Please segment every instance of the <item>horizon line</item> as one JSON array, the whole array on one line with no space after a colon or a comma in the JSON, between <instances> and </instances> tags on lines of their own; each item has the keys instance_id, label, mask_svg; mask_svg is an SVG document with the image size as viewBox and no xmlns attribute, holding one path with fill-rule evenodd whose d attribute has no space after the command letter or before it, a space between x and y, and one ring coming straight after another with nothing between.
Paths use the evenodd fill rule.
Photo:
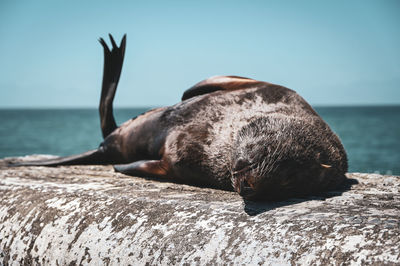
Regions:
<instances>
[{"instance_id":1,"label":"horizon line","mask_svg":"<svg viewBox=\"0 0 400 266\"><path fill-rule=\"evenodd\" d=\"M14 106L4 107L0 106L0 110L36 110L61 109L59 110L66 109L98 109L98 106ZM372 104L315 104L311 104L312 108L329 107L400 107L400 103L378 104L380 103L374 104L376 103ZM154 106L148 105L150 106L114 106L114 109L152 109L161 107L163 106Z\"/></svg>"}]
</instances>

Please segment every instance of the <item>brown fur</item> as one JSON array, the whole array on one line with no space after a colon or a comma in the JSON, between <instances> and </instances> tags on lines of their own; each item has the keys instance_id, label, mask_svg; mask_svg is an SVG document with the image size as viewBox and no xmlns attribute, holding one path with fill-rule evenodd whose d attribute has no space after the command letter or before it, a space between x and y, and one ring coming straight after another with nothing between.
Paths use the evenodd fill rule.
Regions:
<instances>
[{"instance_id":1,"label":"brown fur","mask_svg":"<svg viewBox=\"0 0 400 266\"><path fill-rule=\"evenodd\" d=\"M105 138L99 149L80 155L44 161L24 163L18 165L45 165L52 166L66 164L114 164L117 171L137 176L164 178L182 182L230 190L234 189L244 197L254 199L279 199L333 189L343 183L347 169L347 159L345 151L339 139L322 119L302 97L292 90L275 84L234 76L223 76L210 78L195 85L183 94L182 101L172 106L154 109L126 122L117 128L112 113L112 102L121 70L125 44L125 36L119 48L111 38L114 50L110 51L103 40L100 40L105 50L106 60L104 73L109 76L104 78L100 107L102 130Z\"/></svg>"}]
</instances>

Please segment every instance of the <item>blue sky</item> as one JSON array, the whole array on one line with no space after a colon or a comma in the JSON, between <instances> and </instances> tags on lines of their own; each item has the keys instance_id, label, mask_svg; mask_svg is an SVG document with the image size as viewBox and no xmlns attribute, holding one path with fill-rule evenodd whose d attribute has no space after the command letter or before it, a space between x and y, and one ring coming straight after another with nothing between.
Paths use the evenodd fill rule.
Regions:
<instances>
[{"instance_id":1,"label":"blue sky","mask_svg":"<svg viewBox=\"0 0 400 266\"><path fill-rule=\"evenodd\" d=\"M341 105L400 104L400 1L214 1L16 1L0 0L0 54L0 108L15 107L97 107L100 94L103 61L102 49L97 39L111 33L119 40L125 32L128 36L124 67L115 101L116 107L158 106L174 104L179 100L184 90L201 80L214 75L240 75L283 85L295 90L313 105Z\"/></svg>"}]
</instances>

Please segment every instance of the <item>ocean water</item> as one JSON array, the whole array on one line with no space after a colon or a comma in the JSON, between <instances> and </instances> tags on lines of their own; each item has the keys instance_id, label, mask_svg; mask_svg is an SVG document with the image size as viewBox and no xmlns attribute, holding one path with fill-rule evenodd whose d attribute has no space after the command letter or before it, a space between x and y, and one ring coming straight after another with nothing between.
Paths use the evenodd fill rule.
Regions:
<instances>
[{"instance_id":1,"label":"ocean water","mask_svg":"<svg viewBox=\"0 0 400 266\"><path fill-rule=\"evenodd\" d=\"M98 114L96 109L45 109L41 110L35 109L26 110L22 109L0 109L0 158L33 154L50 154L63 156L80 153L97 147L102 140ZM344 144L349 160L349 172L362 172L400 175L400 106L376 106L372 107L316 107L315 109L339 136ZM143 108L118 109L114 112L118 124L123 122L147 110Z\"/></svg>"}]
</instances>

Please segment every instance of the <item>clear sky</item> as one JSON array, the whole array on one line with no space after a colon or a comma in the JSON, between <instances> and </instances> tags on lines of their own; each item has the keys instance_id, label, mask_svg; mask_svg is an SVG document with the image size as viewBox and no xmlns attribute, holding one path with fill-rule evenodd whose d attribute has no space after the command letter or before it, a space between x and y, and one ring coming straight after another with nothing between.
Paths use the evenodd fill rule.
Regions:
<instances>
[{"instance_id":1,"label":"clear sky","mask_svg":"<svg viewBox=\"0 0 400 266\"><path fill-rule=\"evenodd\" d=\"M294 89L313 105L390 104L400 104L400 1L346 1L146 1L16 1L0 0L0 91L0 108L13 107L97 107L99 99L103 64L102 49L97 39L111 33L119 40L127 32L127 49L121 78L115 101L115 106L124 107L171 105L179 101L184 90L203 79L216 75L240 75L279 84Z\"/></svg>"}]
</instances>

